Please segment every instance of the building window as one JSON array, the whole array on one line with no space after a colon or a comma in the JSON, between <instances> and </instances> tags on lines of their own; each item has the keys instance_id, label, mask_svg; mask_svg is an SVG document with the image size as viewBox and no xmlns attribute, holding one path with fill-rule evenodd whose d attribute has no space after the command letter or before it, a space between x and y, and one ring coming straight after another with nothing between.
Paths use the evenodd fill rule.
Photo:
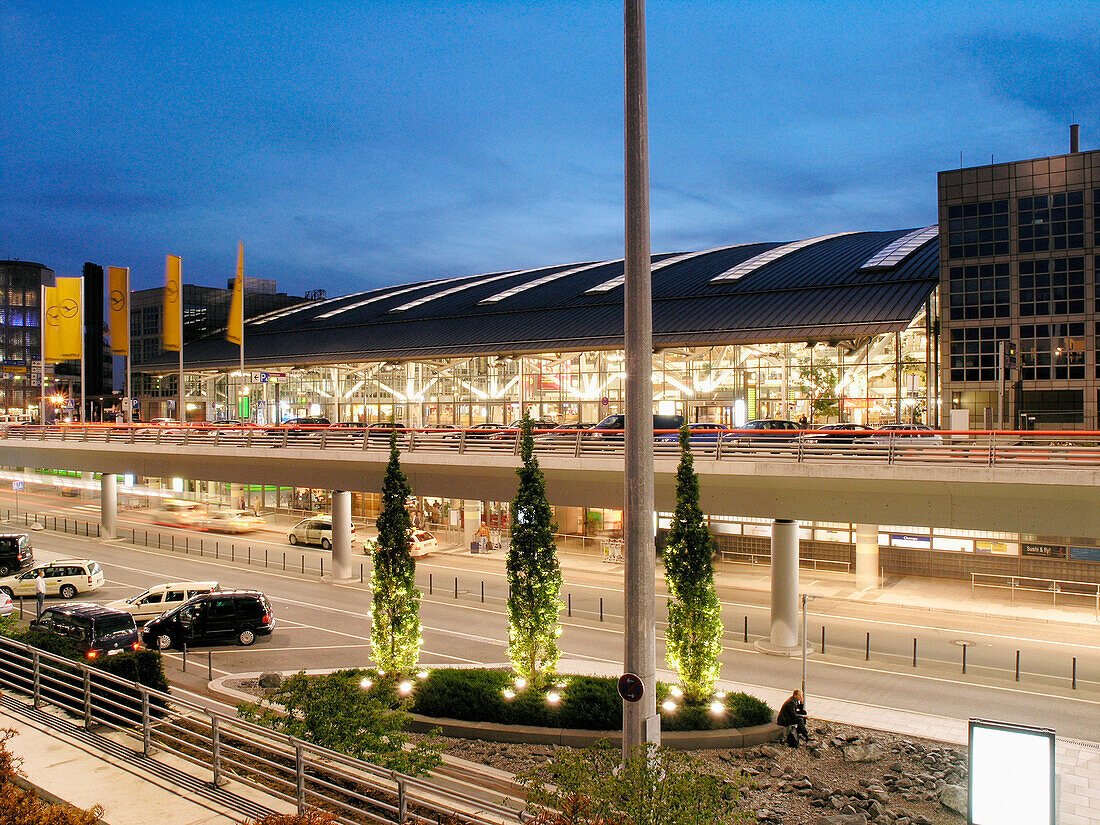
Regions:
<instances>
[{"instance_id":1,"label":"building window","mask_svg":"<svg viewBox=\"0 0 1100 825\"><path fill-rule=\"evenodd\" d=\"M951 206L948 210L949 226L949 256L953 259L1009 254L1009 213L1007 200L977 202Z\"/></svg>"},{"instance_id":2,"label":"building window","mask_svg":"<svg viewBox=\"0 0 1100 825\"><path fill-rule=\"evenodd\" d=\"M1017 219L1018 225L1018 251L1022 254L1027 253L1080 248L1084 247L1084 230L1083 191L1072 192L1022 198L1018 199Z\"/></svg>"},{"instance_id":3,"label":"building window","mask_svg":"<svg viewBox=\"0 0 1100 825\"><path fill-rule=\"evenodd\" d=\"M998 341L1010 339L1010 330L1008 326L992 326L980 327L971 327L951 329L950 357L950 374L952 382L997 381L997 359Z\"/></svg>"},{"instance_id":4,"label":"building window","mask_svg":"<svg viewBox=\"0 0 1100 825\"><path fill-rule=\"evenodd\" d=\"M1056 423L1084 423L1083 390L1022 390L1020 398L1020 414L1029 416L1037 422Z\"/></svg>"},{"instance_id":5,"label":"building window","mask_svg":"<svg viewBox=\"0 0 1100 825\"><path fill-rule=\"evenodd\" d=\"M1020 361L1021 379L1026 380L1079 379L1085 378L1085 323L1072 323L1020 325Z\"/></svg>"},{"instance_id":6,"label":"building window","mask_svg":"<svg viewBox=\"0 0 1100 825\"><path fill-rule=\"evenodd\" d=\"M1100 246L1100 189L1094 190L1094 207L1093 211L1094 215L1094 246Z\"/></svg>"},{"instance_id":7,"label":"building window","mask_svg":"<svg viewBox=\"0 0 1100 825\"><path fill-rule=\"evenodd\" d=\"M950 320L968 320L1010 317L1010 288L1009 265L1005 263L951 267L949 271L950 287Z\"/></svg>"},{"instance_id":8,"label":"building window","mask_svg":"<svg viewBox=\"0 0 1100 825\"><path fill-rule=\"evenodd\" d=\"M1046 259L1019 262L1019 296L1021 317L1081 314L1085 311L1084 258L1063 259Z\"/></svg>"}]
</instances>

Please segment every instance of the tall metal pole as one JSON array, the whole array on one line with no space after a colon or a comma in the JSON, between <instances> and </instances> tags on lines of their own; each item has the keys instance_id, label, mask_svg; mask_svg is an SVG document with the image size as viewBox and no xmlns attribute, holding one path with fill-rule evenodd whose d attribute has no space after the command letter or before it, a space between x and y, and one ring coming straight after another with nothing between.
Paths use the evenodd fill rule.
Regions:
<instances>
[{"instance_id":1,"label":"tall metal pole","mask_svg":"<svg viewBox=\"0 0 1100 825\"><path fill-rule=\"evenodd\" d=\"M625 358L626 372L624 500L625 588L624 669L642 679L643 695L639 702L624 702L623 757L641 744L660 741L660 722L656 710L655 574L653 444L652 338L646 61L644 0L625 0Z\"/></svg>"},{"instance_id":2,"label":"tall metal pole","mask_svg":"<svg viewBox=\"0 0 1100 825\"><path fill-rule=\"evenodd\" d=\"M84 277L80 278L80 322L81 360L80 365L81 399L80 424L86 423L86 388L85 365L86 348L85 343L85 300Z\"/></svg>"},{"instance_id":3,"label":"tall metal pole","mask_svg":"<svg viewBox=\"0 0 1100 825\"><path fill-rule=\"evenodd\" d=\"M1004 430L1004 408L1005 386L1005 347L1006 343L1003 339L998 342L997 367L998 373L998 404L997 429Z\"/></svg>"},{"instance_id":4,"label":"tall metal pole","mask_svg":"<svg viewBox=\"0 0 1100 825\"><path fill-rule=\"evenodd\" d=\"M124 411L124 422L130 424L133 420L133 404L131 374L132 357L131 324L131 317L130 302L131 298L130 269L126 267L126 341L127 353L125 357L126 372L125 379L125 387L126 407Z\"/></svg>"},{"instance_id":5,"label":"tall metal pole","mask_svg":"<svg viewBox=\"0 0 1100 825\"><path fill-rule=\"evenodd\" d=\"M40 423L43 427L47 424L46 415L46 353L45 342L47 322L46 284L40 284L41 297L39 306L40 310L39 322L41 362L40 391Z\"/></svg>"}]
</instances>

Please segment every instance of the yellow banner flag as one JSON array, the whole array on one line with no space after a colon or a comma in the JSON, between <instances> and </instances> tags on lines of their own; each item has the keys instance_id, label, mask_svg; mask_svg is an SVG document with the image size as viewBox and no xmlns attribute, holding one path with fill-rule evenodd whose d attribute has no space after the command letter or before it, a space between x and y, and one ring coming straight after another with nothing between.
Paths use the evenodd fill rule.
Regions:
<instances>
[{"instance_id":1,"label":"yellow banner flag","mask_svg":"<svg viewBox=\"0 0 1100 825\"><path fill-rule=\"evenodd\" d=\"M183 287L181 273L181 258L173 255L166 255L166 285L164 301L163 326L163 350L168 351L181 352L183 343L182 314Z\"/></svg>"},{"instance_id":2,"label":"yellow banner flag","mask_svg":"<svg viewBox=\"0 0 1100 825\"><path fill-rule=\"evenodd\" d=\"M129 268L117 267L108 267L108 314L111 351L113 355L130 356L130 305Z\"/></svg>"},{"instance_id":3,"label":"yellow banner flag","mask_svg":"<svg viewBox=\"0 0 1100 825\"><path fill-rule=\"evenodd\" d=\"M232 295L226 335L226 339L232 343L241 345L243 341L243 286L244 280L243 243L239 243L237 271Z\"/></svg>"},{"instance_id":4,"label":"yellow banner flag","mask_svg":"<svg viewBox=\"0 0 1100 825\"><path fill-rule=\"evenodd\" d=\"M58 356L60 360L80 360L83 353L83 279L76 277L56 278L56 287L58 327Z\"/></svg>"},{"instance_id":5,"label":"yellow banner flag","mask_svg":"<svg viewBox=\"0 0 1100 825\"><path fill-rule=\"evenodd\" d=\"M43 304L42 308L43 318L42 328L44 352L44 358L46 362L54 363L63 360L60 354L60 310L58 305L57 288L46 286L43 290Z\"/></svg>"}]
</instances>

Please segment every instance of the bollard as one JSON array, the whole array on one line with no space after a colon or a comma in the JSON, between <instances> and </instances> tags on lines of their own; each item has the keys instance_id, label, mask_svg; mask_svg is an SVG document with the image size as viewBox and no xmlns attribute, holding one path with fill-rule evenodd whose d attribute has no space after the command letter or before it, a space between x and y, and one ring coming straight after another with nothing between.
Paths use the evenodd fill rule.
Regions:
<instances>
[{"instance_id":1,"label":"bollard","mask_svg":"<svg viewBox=\"0 0 1100 825\"><path fill-rule=\"evenodd\" d=\"M966 675L967 669L967 645L963 643L962 648L962 674Z\"/></svg>"},{"instance_id":2,"label":"bollard","mask_svg":"<svg viewBox=\"0 0 1100 825\"><path fill-rule=\"evenodd\" d=\"M170 537L171 541L170 546L171 552L175 553L175 538L174 534Z\"/></svg>"},{"instance_id":3,"label":"bollard","mask_svg":"<svg viewBox=\"0 0 1100 825\"><path fill-rule=\"evenodd\" d=\"M865 657L865 661L869 661L870 655L869 657L870 649L870 634L868 631L866 634L866 644Z\"/></svg>"},{"instance_id":4,"label":"bollard","mask_svg":"<svg viewBox=\"0 0 1100 825\"><path fill-rule=\"evenodd\" d=\"M304 576L305 570L305 564L304 553L301 558L301 572Z\"/></svg>"},{"instance_id":5,"label":"bollard","mask_svg":"<svg viewBox=\"0 0 1100 825\"><path fill-rule=\"evenodd\" d=\"M204 540L200 538L200 559L203 555L204 551Z\"/></svg>"},{"instance_id":6,"label":"bollard","mask_svg":"<svg viewBox=\"0 0 1100 825\"><path fill-rule=\"evenodd\" d=\"M264 564L265 570L268 566L268 548L265 548L264 553Z\"/></svg>"},{"instance_id":7,"label":"bollard","mask_svg":"<svg viewBox=\"0 0 1100 825\"><path fill-rule=\"evenodd\" d=\"M567 614L570 618L572 614L571 603L571 593L567 593Z\"/></svg>"},{"instance_id":8,"label":"bollard","mask_svg":"<svg viewBox=\"0 0 1100 825\"><path fill-rule=\"evenodd\" d=\"M820 651L824 656L826 649L826 629L824 625L822 625L821 630L821 636Z\"/></svg>"},{"instance_id":9,"label":"bollard","mask_svg":"<svg viewBox=\"0 0 1100 825\"><path fill-rule=\"evenodd\" d=\"M1077 657L1073 657L1072 662L1072 689L1077 690Z\"/></svg>"},{"instance_id":10,"label":"bollard","mask_svg":"<svg viewBox=\"0 0 1100 825\"><path fill-rule=\"evenodd\" d=\"M918 638L914 637L913 642L913 667L917 667L917 639Z\"/></svg>"},{"instance_id":11,"label":"bollard","mask_svg":"<svg viewBox=\"0 0 1100 825\"><path fill-rule=\"evenodd\" d=\"M362 563L360 565L360 584L364 583L364 567Z\"/></svg>"},{"instance_id":12,"label":"bollard","mask_svg":"<svg viewBox=\"0 0 1100 825\"><path fill-rule=\"evenodd\" d=\"M208 651L208 681L213 681L212 670L212 651Z\"/></svg>"},{"instance_id":13,"label":"bollard","mask_svg":"<svg viewBox=\"0 0 1100 825\"><path fill-rule=\"evenodd\" d=\"M485 601L484 584L484 580L482 580L481 583L481 603L484 603Z\"/></svg>"},{"instance_id":14,"label":"bollard","mask_svg":"<svg viewBox=\"0 0 1100 825\"><path fill-rule=\"evenodd\" d=\"M216 541L215 546L215 556L216 560L219 559L220 555L220 542Z\"/></svg>"},{"instance_id":15,"label":"bollard","mask_svg":"<svg viewBox=\"0 0 1100 825\"><path fill-rule=\"evenodd\" d=\"M604 599L602 596L600 599L600 622L604 622Z\"/></svg>"},{"instance_id":16,"label":"bollard","mask_svg":"<svg viewBox=\"0 0 1100 825\"><path fill-rule=\"evenodd\" d=\"M185 554L189 555L189 537L185 535Z\"/></svg>"},{"instance_id":17,"label":"bollard","mask_svg":"<svg viewBox=\"0 0 1100 825\"><path fill-rule=\"evenodd\" d=\"M247 545L247 565L251 567L251 545Z\"/></svg>"},{"instance_id":18,"label":"bollard","mask_svg":"<svg viewBox=\"0 0 1100 825\"><path fill-rule=\"evenodd\" d=\"M748 617L747 614L744 618L743 629L743 640L747 645L748 639Z\"/></svg>"},{"instance_id":19,"label":"bollard","mask_svg":"<svg viewBox=\"0 0 1100 825\"><path fill-rule=\"evenodd\" d=\"M231 543L231 562L235 562L235 545Z\"/></svg>"},{"instance_id":20,"label":"bollard","mask_svg":"<svg viewBox=\"0 0 1100 825\"><path fill-rule=\"evenodd\" d=\"M146 529L145 534L145 539L144 543L147 548L149 545L149 541L148 532Z\"/></svg>"},{"instance_id":21,"label":"bollard","mask_svg":"<svg viewBox=\"0 0 1100 825\"><path fill-rule=\"evenodd\" d=\"M19 602L19 612L20 620L24 619L24 602L23 597L20 597Z\"/></svg>"},{"instance_id":22,"label":"bollard","mask_svg":"<svg viewBox=\"0 0 1100 825\"><path fill-rule=\"evenodd\" d=\"M454 598L457 599L458 597L458 577L454 577Z\"/></svg>"},{"instance_id":23,"label":"bollard","mask_svg":"<svg viewBox=\"0 0 1100 825\"><path fill-rule=\"evenodd\" d=\"M157 536L157 548L159 551L162 547L162 536L158 531Z\"/></svg>"},{"instance_id":24,"label":"bollard","mask_svg":"<svg viewBox=\"0 0 1100 825\"><path fill-rule=\"evenodd\" d=\"M429 595L432 595L433 591L433 577L431 573L429 573Z\"/></svg>"},{"instance_id":25,"label":"bollard","mask_svg":"<svg viewBox=\"0 0 1100 825\"><path fill-rule=\"evenodd\" d=\"M1018 682L1020 681L1020 652L1021 651L1017 650L1015 660L1015 681Z\"/></svg>"},{"instance_id":26,"label":"bollard","mask_svg":"<svg viewBox=\"0 0 1100 825\"><path fill-rule=\"evenodd\" d=\"M286 567L286 555L285 550L282 555L282 569L285 573Z\"/></svg>"},{"instance_id":27,"label":"bollard","mask_svg":"<svg viewBox=\"0 0 1100 825\"><path fill-rule=\"evenodd\" d=\"M324 576L324 557L320 557L320 576L323 580Z\"/></svg>"},{"instance_id":28,"label":"bollard","mask_svg":"<svg viewBox=\"0 0 1100 825\"><path fill-rule=\"evenodd\" d=\"M188 644L184 643L182 653L182 671L186 674L187 664L187 645Z\"/></svg>"}]
</instances>

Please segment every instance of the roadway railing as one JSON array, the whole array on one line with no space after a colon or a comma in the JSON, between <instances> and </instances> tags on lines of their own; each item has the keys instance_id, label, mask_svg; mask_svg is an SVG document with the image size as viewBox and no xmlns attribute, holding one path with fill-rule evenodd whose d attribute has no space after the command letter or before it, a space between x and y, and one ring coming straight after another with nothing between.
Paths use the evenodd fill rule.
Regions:
<instances>
[{"instance_id":1,"label":"roadway railing","mask_svg":"<svg viewBox=\"0 0 1100 825\"><path fill-rule=\"evenodd\" d=\"M692 450L696 459L732 460L748 459L787 463L873 462L891 464L1100 469L1100 432L1065 431L919 431L882 429L854 435L816 430L727 430L692 433ZM223 447L276 449L355 450L381 457L389 448L389 432L347 427L305 427L215 426L207 424L163 426L108 424L72 424L64 425L0 425L0 440L175 446L192 448ZM519 430L421 428L398 430L398 446L402 451L481 455L519 455ZM542 456L623 457L623 431L535 430L535 452ZM675 431L654 432L654 453L657 458L675 458L679 452Z\"/></svg>"},{"instance_id":2,"label":"roadway railing","mask_svg":"<svg viewBox=\"0 0 1100 825\"><path fill-rule=\"evenodd\" d=\"M28 697L34 709L50 704L79 720L87 730L100 725L128 736L104 741L105 746L128 742L132 752L148 758L163 750L207 773L214 788L231 781L295 805L299 814L318 807L337 814L340 823L432 823L444 821L482 825L524 822L522 813L422 779L399 773L204 707L113 675L95 667L58 656L0 636L0 686ZM255 804L240 798L241 812L256 817Z\"/></svg>"},{"instance_id":3,"label":"roadway railing","mask_svg":"<svg viewBox=\"0 0 1100 825\"><path fill-rule=\"evenodd\" d=\"M1057 605L1060 595L1065 603L1067 597L1072 600L1085 600L1093 603L1097 619L1100 620L1100 583L1053 579L1025 576L1006 575L983 573L971 573L971 593L973 597L974 588L988 588L1010 591L1010 600L1015 601L1017 592L1025 594L1034 593L1051 596L1053 605Z\"/></svg>"}]
</instances>

